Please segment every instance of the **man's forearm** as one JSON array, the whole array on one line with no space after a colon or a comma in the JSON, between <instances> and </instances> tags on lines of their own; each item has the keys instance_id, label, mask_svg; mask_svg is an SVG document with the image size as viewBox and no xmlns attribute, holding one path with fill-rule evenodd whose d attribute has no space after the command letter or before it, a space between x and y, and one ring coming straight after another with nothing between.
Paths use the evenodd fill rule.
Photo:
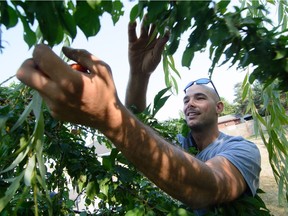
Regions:
<instances>
[{"instance_id":1,"label":"man's forearm","mask_svg":"<svg viewBox=\"0 0 288 216\"><path fill-rule=\"evenodd\" d=\"M130 74L130 75L127 86L126 93L125 102L125 106L130 109L131 108L135 108L135 111L139 113L140 112L144 111L147 105L146 104L146 98L148 86L150 75L144 76L142 76L138 74Z\"/></svg>"}]
</instances>

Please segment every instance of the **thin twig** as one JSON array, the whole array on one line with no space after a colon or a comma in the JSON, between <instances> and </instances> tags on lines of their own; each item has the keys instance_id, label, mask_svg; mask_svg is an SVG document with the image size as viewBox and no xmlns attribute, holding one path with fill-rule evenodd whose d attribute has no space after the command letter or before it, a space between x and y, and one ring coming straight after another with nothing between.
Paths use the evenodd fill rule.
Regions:
<instances>
[{"instance_id":1,"label":"thin twig","mask_svg":"<svg viewBox=\"0 0 288 216\"><path fill-rule=\"evenodd\" d=\"M1 83L0 84L1 87L2 85L10 80L16 76L17 75L12 75L14 76L11 76L7 79L5 80Z\"/></svg>"}]
</instances>

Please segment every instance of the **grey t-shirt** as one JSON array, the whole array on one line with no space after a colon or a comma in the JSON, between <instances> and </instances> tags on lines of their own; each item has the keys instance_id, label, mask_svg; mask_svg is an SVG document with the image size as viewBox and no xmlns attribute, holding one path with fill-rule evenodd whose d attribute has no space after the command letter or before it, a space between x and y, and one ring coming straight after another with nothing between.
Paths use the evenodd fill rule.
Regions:
<instances>
[{"instance_id":1,"label":"grey t-shirt","mask_svg":"<svg viewBox=\"0 0 288 216\"><path fill-rule=\"evenodd\" d=\"M230 161L241 173L245 180L251 192L254 196L259 186L259 177L261 169L261 157L260 152L257 146L253 143L239 136L230 136L225 134L221 132L218 138L212 143L199 153L195 155L196 158L204 162L216 156L220 156L224 157ZM196 147L191 133L188 134L190 135L186 138L181 135L178 135L178 139L184 149L187 150L191 147Z\"/></svg>"}]
</instances>

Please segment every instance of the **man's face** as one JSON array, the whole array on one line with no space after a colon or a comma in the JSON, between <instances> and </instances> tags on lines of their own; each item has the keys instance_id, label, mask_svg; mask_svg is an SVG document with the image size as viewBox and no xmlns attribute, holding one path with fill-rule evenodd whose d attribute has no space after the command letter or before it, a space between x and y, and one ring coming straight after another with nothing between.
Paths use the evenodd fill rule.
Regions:
<instances>
[{"instance_id":1,"label":"man's face","mask_svg":"<svg viewBox=\"0 0 288 216\"><path fill-rule=\"evenodd\" d=\"M193 130L198 130L200 131L211 127L212 126L217 126L218 122L218 114L223 110L222 102L219 102L218 97L212 89L204 85L194 85L187 89L186 94L183 100L184 104L184 108L183 109L188 126ZM218 105L221 103L221 106Z\"/></svg>"}]
</instances>

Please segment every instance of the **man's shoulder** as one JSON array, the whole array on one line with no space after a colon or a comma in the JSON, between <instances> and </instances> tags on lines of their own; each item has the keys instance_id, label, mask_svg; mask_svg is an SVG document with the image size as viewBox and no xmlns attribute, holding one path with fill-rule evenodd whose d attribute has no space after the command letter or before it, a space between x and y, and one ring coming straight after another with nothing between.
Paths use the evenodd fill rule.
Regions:
<instances>
[{"instance_id":1,"label":"man's shoulder","mask_svg":"<svg viewBox=\"0 0 288 216\"><path fill-rule=\"evenodd\" d=\"M217 141L222 144L230 144L228 143L235 145L248 145L255 146L257 145L253 142L241 136L234 136L228 135L222 132L220 132L220 135Z\"/></svg>"},{"instance_id":2,"label":"man's shoulder","mask_svg":"<svg viewBox=\"0 0 288 216\"><path fill-rule=\"evenodd\" d=\"M209 157L215 156L220 154L222 155L226 154L241 155L259 155L260 153L258 148L256 144L240 136L233 136L225 134L221 132L219 136L216 141L209 146L208 146L205 152L211 156Z\"/></svg>"}]
</instances>

